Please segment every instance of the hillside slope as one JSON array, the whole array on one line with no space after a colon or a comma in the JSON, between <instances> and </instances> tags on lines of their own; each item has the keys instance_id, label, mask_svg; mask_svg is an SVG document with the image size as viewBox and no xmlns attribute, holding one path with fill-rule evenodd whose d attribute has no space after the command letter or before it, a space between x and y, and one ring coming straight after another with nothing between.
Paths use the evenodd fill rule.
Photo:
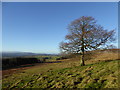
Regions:
<instances>
[{"instance_id":1,"label":"hillside slope","mask_svg":"<svg viewBox=\"0 0 120 90\"><path fill-rule=\"evenodd\" d=\"M120 62L118 58L115 58L115 59L111 57L112 59L109 58L105 60L104 59L105 58L108 54L107 53L105 57L105 52L104 54L104 58L103 57L102 52L101 54L99 53L100 57L102 55L101 61L99 56L98 61L97 59L97 57L93 63L93 59L86 61L86 66L79 66L79 60L75 59L76 60L59 60L59 62L53 63L47 63L41 66L38 66L30 68L25 70L21 70L19 73L15 73L11 75L8 75L4 76L3 80L3 84L2 87L5 88L118 88L118 71L120 67L120 65L117 64L120 63ZM115 55L115 53L111 54L114 55ZM102 59L103 58L103 61Z\"/></svg>"}]
</instances>

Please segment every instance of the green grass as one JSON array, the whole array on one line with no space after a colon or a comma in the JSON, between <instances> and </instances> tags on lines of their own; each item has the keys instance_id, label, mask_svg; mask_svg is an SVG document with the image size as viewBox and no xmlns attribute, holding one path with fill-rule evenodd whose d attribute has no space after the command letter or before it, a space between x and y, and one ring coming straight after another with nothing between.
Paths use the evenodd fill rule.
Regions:
<instances>
[{"instance_id":1,"label":"green grass","mask_svg":"<svg viewBox=\"0 0 120 90\"><path fill-rule=\"evenodd\" d=\"M36 67L28 69L25 70L19 73L11 74L13 75L6 77L8 78L3 78L3 82L2 87L5 88L118 88L118 60L112 60L114 61L104 62L105 61L92 64L88 64L85 66L81 66L75 65L77 66L71 66L67 64L63 63L56 63L48 64L48 67L47 65L42 67ZM64 64L64 68L63 65L63 64Z\"/></svg>"},{"instance_id":2,"label":"green grass","mask_svg":"<svg viewBox=\"0 0 120 90\"><path fill-rule=\"evenodd\" d=\"M48 57L48 60L57 60L55 59L61 57L59 56L34 56L35 58L42 59L46 57Z\"/></svg>"}]
</instances>

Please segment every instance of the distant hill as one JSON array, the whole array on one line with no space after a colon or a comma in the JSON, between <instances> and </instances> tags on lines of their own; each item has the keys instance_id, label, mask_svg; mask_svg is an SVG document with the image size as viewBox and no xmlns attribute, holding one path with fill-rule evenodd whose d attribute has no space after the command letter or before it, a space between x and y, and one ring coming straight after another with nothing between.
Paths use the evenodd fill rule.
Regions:
<instances>
[{"instance_id":1,"label":"distant hill","mask_svg":"<svg viewBox=\"0 0 120 90\"><path fill-rule=\"evenodd\" d=\"M42 53L44 54L40 53L36 53L26 52L0 52L0 56L1 54L3 58L6 57L16 57L25 56L29 56L42 55L47 56L56 55L58 54L46 54Z\"/></svg>"}]
</instances>

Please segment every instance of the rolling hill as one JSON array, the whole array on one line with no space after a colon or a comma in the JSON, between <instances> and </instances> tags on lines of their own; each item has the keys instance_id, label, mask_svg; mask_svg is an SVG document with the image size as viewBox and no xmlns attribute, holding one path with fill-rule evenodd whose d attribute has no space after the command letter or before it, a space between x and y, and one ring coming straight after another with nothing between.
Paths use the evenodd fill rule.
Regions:
<instances>
[{"instance_id":1,"label":"rolling hill","mask_svg":"<svg viewBox=\"0 0 120 90\"><path fill-rule=\"evenodd\" d=\"M0 53L4 59L4 57L15 57L28 56L33 56L38 55L45 56L54 55L58 55L56 54L50 54L38 53L25 52L0 52Z\"/></svg>"},{"instance_id":2,"label":"rolling hill","mask_svg":"<svg viewBox=\"0 0 120 90\"><path fill-rule=\"evenodd\" d=\"M17 88L101 88L99 89L108 88L116 88L120 87L118 85L119 83L118 78L120 65L117 63L120 63L120 59L118 56L117 58L118 54L119 53L110 51L108 52L95 52L95 54L93 53L91 58L86 59L85 64L87 65L85 66L80 66L80 62L78 57L70 58L72 59L58 60L52 60L53 63L46 62L46 63L34 65L33 67L25 68L18 71L16 68L16 72L12 74L4 74L4 70L3 72L4 76L3 77L3 82L2 87L5 88L12 88L10 89ZM87 58L87 55L86 56Z\"/></svg>"}]
</instances>

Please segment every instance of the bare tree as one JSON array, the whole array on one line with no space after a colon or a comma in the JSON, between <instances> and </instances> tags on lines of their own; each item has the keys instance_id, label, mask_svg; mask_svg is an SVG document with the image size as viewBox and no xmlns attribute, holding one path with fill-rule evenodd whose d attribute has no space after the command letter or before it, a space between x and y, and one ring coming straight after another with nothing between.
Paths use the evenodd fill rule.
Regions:
<instances>
[{"instance_id":1,"label":"bare tree","mask_svg":"<svg viewBox=\"0 0 120 90\"><path fill-rule=\"evenodd\" d=\"M109 31L104 29L103 27L97 24L95 19L93 17L89 16L88 17L82 16L82 17L75 20L68 25L68 28L69 32L67 36L66 34L65 40L66 38L66 42L61 42L60 44L60 48L62 52L67 53L80 53L82 54L81 65L83 66L85 65L84 60L85 51L92 50L94 50L101 47L103 45L105 45L111 41L115 40L114 36L115 32L115 30L109 30Z\"/></svg>"}]
</instances>

